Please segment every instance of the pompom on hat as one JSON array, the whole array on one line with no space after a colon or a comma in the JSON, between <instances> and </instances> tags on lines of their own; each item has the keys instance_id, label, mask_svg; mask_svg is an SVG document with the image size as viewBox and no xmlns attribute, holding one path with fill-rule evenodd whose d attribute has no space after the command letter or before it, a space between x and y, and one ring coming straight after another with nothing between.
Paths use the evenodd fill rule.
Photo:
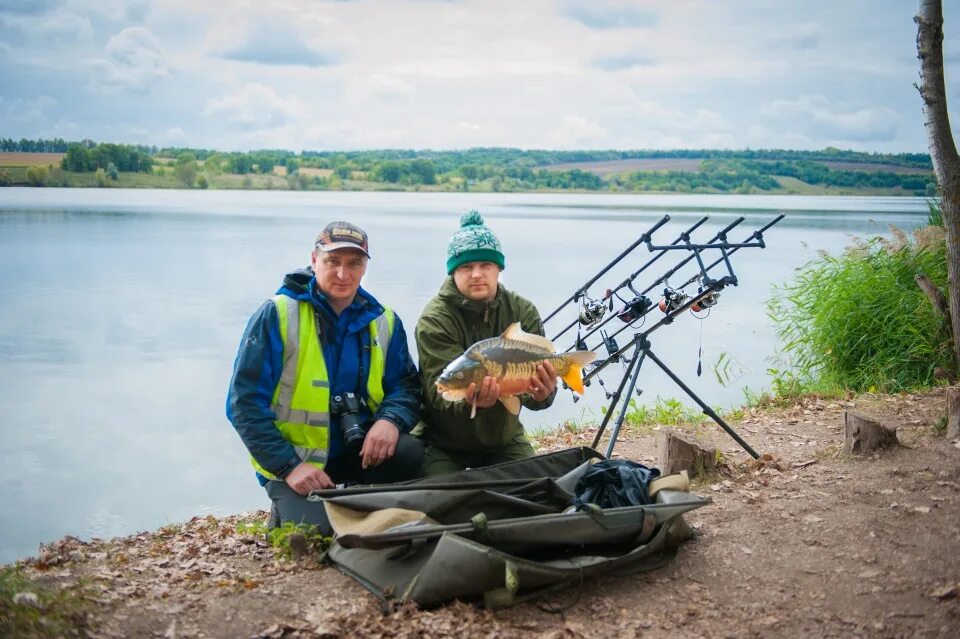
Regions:
<instances>
[{"instance_id":1,"label":"pompom on hat","mask_svg":"<svg viewBox=\"0 0 960 639\"><path fill-rule=\"evenodd\" d=\"M460 229L454 234L449 243L447 253L448 257L446 265L448 274L452 274L457 267L470 262L490 262L498 265L501 269L505 268L505 262L500 241L492 231L486 226L480 213L473 209L460 217Z\"/></svg>"}]
</instances>

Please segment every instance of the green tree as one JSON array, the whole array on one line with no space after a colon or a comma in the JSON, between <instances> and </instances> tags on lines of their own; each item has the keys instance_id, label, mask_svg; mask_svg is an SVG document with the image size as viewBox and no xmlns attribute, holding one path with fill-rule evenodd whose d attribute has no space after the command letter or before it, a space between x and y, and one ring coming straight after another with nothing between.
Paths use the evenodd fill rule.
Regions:
<instances>
[{"instance_id":1,"label":"green tree","mask_svg":"<svg viewBox=\"0 0 960 639\"><path fill-rule=\"evenodd\" d=\"M98 187L103 188L108 185L108 177L104 169L100 168L95 170L95 181Z\"/></svg>"},{"instance_id":2,"label":"green tree","mask_svg":"<svg viewBox=\"0 0 960 639\"><path fill-rule=\"evenodd\" d=\"M197 178L196 184L199 188L203 189L207 189L209 187L209 183L207 178L205 174L200 174Z\"/></svg>"},{"instance_id":3,"label":"green tree","mask_svg":"<svg viewBox=\"0 0 960 639\"><path fill-rule=\"evenodd\" d=\"M5 169L0 169L0 186L10 186L12 183L12 176L9 170Z\"/></svg>"},{"instance_id":4,"label":"green tree","mask_svg":"<svg viewBox=\"0 0 960 639\"><path fill-rule=\"evenodd\" d=\"M197 179L197 159L192 153L186 152L178 155L175 166L175 173L178 180L183 184L189 188L193 187Z\"/></svg>"},{"instance_id":5,"label":"green tree","mask_svg":"<svg viewBox=\"0 0 960 639\"><path fill-rule=\"evenodd\" d=\"M393 161L386 161L376 165L373 172L373 176L375 181L391 183L396 183L400 181L404 174L403 167L399 162Z\"/></svg>"},{"instance_id":6,"label":"green tree","mask_svg":"<svg viewBox=\"0 0 960 639\"><path fill-rule=\"evenodd\" d=\"M436 170L434 164L430 160L424 159L417 159L410 164L409 171L415 182L432 185L436 183Z\"/></svg>"},{"instance_id":7,"label":"green tree","mask_svg":"<svg viewBox=\"0 0 960 639\"><path fill-rule=\"evenodd\" d=\"M116 181L119 177L119 172L116 166L113 162L109 162L106 167L105 171L108 177L112 180Z\"/></svg>"}]
</instances>

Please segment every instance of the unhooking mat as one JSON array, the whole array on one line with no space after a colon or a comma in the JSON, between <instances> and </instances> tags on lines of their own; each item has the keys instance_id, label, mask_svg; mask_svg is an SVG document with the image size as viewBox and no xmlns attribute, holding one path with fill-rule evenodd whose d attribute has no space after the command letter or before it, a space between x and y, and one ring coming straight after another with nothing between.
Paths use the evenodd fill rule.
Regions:
<instances>
[{"instance_id":1,"label":"unhooking mat","mask_svg":"<svg viewBox=\"0 0 960 639\"><path fill-rule=\"evenodd\" d=\"M394 485L364 486L316 492L311 499L323 499L336 535L327 558L386 602L412 601L428 606L454 599L483 599L487 607L503 607L546 589L576 583L596 575L633 573L658 567L672 559L680 543L692 534L680 515L708 503L706 499L686 492L687 478L675 475L655 479L650 488L656 503L612 508L583 504L580 511L574 508L574 487L600 454L588 448L574 448L526 459Z\"/></svg>"}]
</instances>

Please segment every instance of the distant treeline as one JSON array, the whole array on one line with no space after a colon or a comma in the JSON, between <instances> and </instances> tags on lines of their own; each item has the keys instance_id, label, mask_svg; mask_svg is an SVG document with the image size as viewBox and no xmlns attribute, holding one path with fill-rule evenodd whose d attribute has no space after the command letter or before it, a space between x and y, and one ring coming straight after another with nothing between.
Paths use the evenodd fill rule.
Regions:
<instances>
[{"instance_id":1,"label":"distant treeline","mask_svg":"<svg viewBox=\"0 0 960 639\"><path fill-rule=\"evenodd\" d=\"M793 178L810 185L854 189L893 189L920 195L932 195L937 189L929 155L914 153L867 153L829 148L817 151L777 150L639 150L553 151L490 147L451 151L409 150L399 149L339 152L306 151L299 153L274 148L238 153L180 147L160 148L84 141L67 143L62 140L1 140L4 150L65 152L61 168L74 172L116 171L175 175L188 187L223 174L273 174L276 167L284 167L289 188L438 188L446 190L516 191L546 189L573 189L601 191L736 192L744 193L774 191L784 188L778 178ZM608 163L635 160L699 159L696 170L630 170L626 164L622 172L600 176L588 165L563 167L561 171L553 166L601 162ZM825 162L877 165L877 171L832 169ZM894 172L890 166L922 170ZM320 170L300 173L305 168Z\"/></svg>"},{"instance_id":2,"label":"distant treeline","mask_svg":"<svg viewBox=\"0 0 960 639\"><path fill-rule=\"evenodd\" d=\"M16 141L10 138L0 138L0 151L7 152L36 152L59 153L66 152L69 143L60 138L56 138L51 140L40 139L34 140L23 139Z\"/></svg>"},{"instance_id":3,"label":"distant treeline","mask_svg":"<svg viewBox=\"0 0 960 639\"><path fill-rule=\"evenodd\" d=\"M671 171L643 171L613 176L610 183L623 190L636 191L706 192L712 191L746 193L775 190L781 186L775 177L792 177L808 184L831 187L900 189L919 195L935 195L936 181L933 173L896 173L888 171L837 170L812 161L795 161L703 160L697 172Z\"/></svg>"},{"instance_id":4,"label":"distant treeline","mask_svg":"<svg viewBox=\"0 0 960 639\"><path fill-rule=\"evenodd\" d=\"M151 172L153 162L150 155L140 148L127 145L122 145L107 143L99 144L89 147L79 143L74 143L67 146L66 153L61 162L63 170L78 172L94 172L98 169L111 170L111 164L114 171L133 172Z\"/></svg>"}]
</instances>

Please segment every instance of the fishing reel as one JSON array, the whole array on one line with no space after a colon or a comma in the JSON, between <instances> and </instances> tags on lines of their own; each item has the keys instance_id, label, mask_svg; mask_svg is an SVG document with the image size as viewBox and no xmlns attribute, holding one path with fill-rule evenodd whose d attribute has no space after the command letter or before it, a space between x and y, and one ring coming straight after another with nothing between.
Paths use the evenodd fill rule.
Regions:
<instances>
[{"instance_id":1,"label":"fishing reel","mask_svg":"<svg viewBox=\"0 0 960 639\"><path fill-rule=\"evenodd\" d=\"M712 291L690 306L690 310L694 312L699 312L714 306L717 304L719 296L719 292L716 291Z\"/></svg>"},{"instance_id":2,"label":"fishing reel","mask_svg":"<svg viewBox=\"0 0 960 639\"><path fill-rule=\"evenodd\" d=\"M653 302L646 296L640 295L625 304L625 305L617 314L618 319L625 323L630 324L644 316L653 305Z\"/></svg>"},{"instance_id":3,"label":"fishing reel","mask_svg":"<svg viewBox=\"0 0 960 639\"><path fill-rule=\"evenodd\" d=\"M661 299L658 304L658 307L663 313L668 314L677 310L685 304L689 298L687 295L669 288L665 288Z\"/></svg>"},{"instance_id":4,"label":"fishing reel","mask_svg":"<svg viewBox=\"0 0 960 639\"><path fill-rule=\"evenodd\" d=\"M585 298L582 305L579 315L579 323L584 326L591 326L599 322L603 317L607 309L604 301Z\"/></svg>"}]
</instances>

